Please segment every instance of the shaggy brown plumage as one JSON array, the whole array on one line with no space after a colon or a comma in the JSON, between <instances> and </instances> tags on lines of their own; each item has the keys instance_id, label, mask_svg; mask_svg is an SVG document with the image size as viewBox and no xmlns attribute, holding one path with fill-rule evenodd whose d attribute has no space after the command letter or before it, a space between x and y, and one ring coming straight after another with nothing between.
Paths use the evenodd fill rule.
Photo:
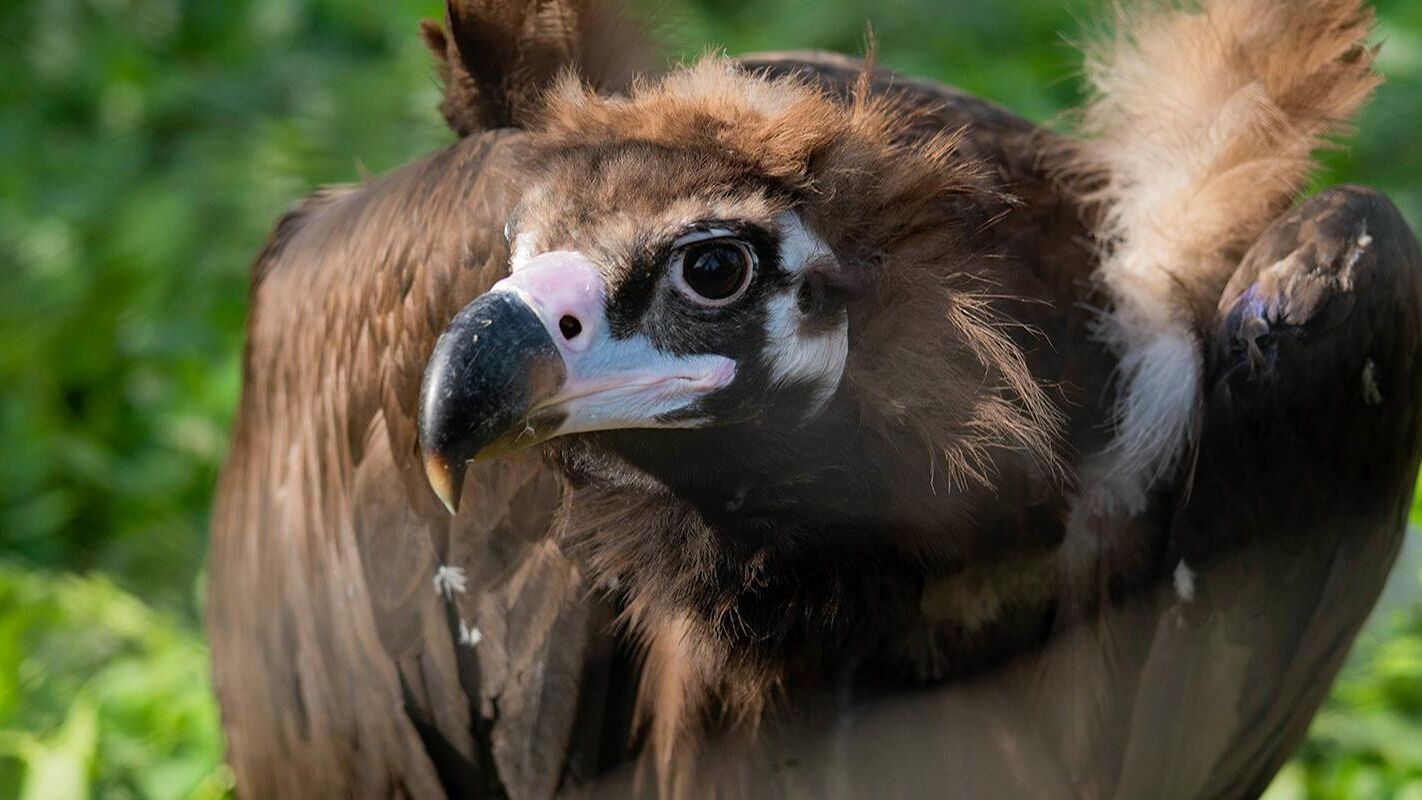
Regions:
<instances>
[{"instance_id":1,"label":"shaggy brown plumage","mask_svg":"<svg viewBox=\"0 0 1422 800\"><path fill-rule=\"evenodd\" d=\"M1126 16L1119 39L1091 63L1102 97L1085 114L1086 140L1064 139L960 92L824 53L705 58L657 77L634 78L643 55L617 7L592 2L453 0L443 27L422 27L447 86L442 110L460 142L367 185L322 191L283 219L254 267L242 404L214 510L210 617L216 681L240 792L249 796L551 796L555 791L914 796L948 778L968 796L1237 796L1259 791L1298 740L1392 563L1418 460L1422 257L1394 207L1367 190L1335 189L1285 214L1311 150L1353 110L1375 81L1361 42L1370 21L1353 0L1164 7ZM470 466L451 517L425 481L433 446L415 418L454 393L426 366L483 335L438 338L502 278L547 253L573 253L595 267L610 342L652 341L658 357L717 354L736 363L736 380L689 421L668 427L584 430ZM762 259L744 297L723 309L664 307L672 241L716 225L746 239ZM1121 480L1139 411L1168 430ZM848 342L830 383L777 381L777 368L833 365L839 331ZM1182 407L1132 395L1180 367ZM1126 318L1144 338L1113 334Z\"/></svg>"}]
</instances>

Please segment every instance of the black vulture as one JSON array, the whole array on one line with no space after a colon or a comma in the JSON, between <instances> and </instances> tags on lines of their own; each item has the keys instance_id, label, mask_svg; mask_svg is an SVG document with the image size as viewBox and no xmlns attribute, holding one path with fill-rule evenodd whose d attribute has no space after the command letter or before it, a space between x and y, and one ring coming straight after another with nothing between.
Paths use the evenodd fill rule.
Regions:
<instances>
[{"instance_id":1,"label":"black vulture","mask_svg":"<svg viewBox=\"0 0 1422 800\"><path fill-rule=\"evenodd\" d=\"M1340 132L1375 85L1370 13L1356 0L1205 0L1122 11L1119 32L1087 55L1095 96L1066 136L970 95L842 56L804 51L702 59L659 75L640 71L647 49L618 8L591 0L449 0L445 22L422 27L445 85L443 112L459 140L422 160L362 184L322 189L280 220L253 269L242 400L213 515L209 617L217 688L239 793L247 797L665 795L705 796L1242 797L1259 793L1302 738L1395 560L1417 471L1422 258L1406 222L1379 192L1345 185L1300 200L1313 153Z\"/></svg>"}]
</instances>

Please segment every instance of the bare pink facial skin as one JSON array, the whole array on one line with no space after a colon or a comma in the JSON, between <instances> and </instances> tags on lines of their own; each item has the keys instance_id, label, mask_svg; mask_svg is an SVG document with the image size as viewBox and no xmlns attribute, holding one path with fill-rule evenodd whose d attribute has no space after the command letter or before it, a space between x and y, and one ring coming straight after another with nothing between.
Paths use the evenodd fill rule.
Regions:
<instances>
[{"instance_id":1,"label":"bare pink facial skin","mask_svg":"<svg viewBox=\"0 0 1422 800\"><path fill-rule=\"evenodd\" d=\"M680 356L662 351L640 334L613 340L605 317L606 286L596 265L577 251L551 251L520 261L513 273L493 286L490 291L515 294L538 316L563 357L567 378L558 393L540 402L530 413L555 408L568 416L554 435L623 428L689 427L700 423L695 419L666 420L666 415L681 411L703 396L731 384L736 375L735 361L723 356L707 354Z\"/></svg>"}]
</instances>

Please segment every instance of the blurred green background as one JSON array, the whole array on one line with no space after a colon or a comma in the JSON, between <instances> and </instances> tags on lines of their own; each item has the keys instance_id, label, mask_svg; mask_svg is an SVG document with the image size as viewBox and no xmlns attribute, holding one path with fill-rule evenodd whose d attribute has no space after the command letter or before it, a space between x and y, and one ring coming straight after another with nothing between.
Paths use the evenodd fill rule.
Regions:
<instances>
[{"instance_id":1,"label":"blurred green background","mask_svg":"<svg viewBox=\"0 0 1422 800\"><path fill-rule=\"evenodd\" d=\"M0 0L0 417L0 797L217 797L230 792L200 626L202 569L209 502L237 392L248 265L277 215L313 187L386 170L451 140L435 110L439 94L415 22L439 12L438 0ZM1086 34L1102 8L1097 0L965 0L946 7L923 0L679 1L664 16L671 52L691 56L712 43L732 51L794 47L860 51L865 20L873 20L885 65L949 81L1045 122L1079 99L1079 57L1067 41ZM1415 548L1411 548L1303 751L1271 789L1272 798L1422 798L1422 601ZM1382 70L1388 78L1348 148L1329 153L1318 185L1354 180L1384 188L1422 228L1422 2L1378 2Z\"/></svg>"}]
</instances>

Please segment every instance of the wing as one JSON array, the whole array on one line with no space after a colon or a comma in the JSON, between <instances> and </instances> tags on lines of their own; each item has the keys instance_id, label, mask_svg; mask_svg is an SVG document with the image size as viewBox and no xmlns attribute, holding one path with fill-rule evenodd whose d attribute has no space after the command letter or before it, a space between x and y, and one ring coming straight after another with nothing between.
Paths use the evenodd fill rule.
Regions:
<instances>
[{"instance_id":1,"label":"wing","mask_svg":"<svg viewBox=\"0 0 1422 800\"><path fill-rule=\"evenodd\" d=\"M1207 392L1193 485L1175 520L1171 544L1176 569L1194 573L1192 602L1177 601L1159 624L1139 705L1157 716L1137 716L1137 732L1173 717L1174 746L1145 746L1134 752L1122 792L1165 778L1185 796L1230 797L1257 795L1299 743L1379 594L1400 547L1422 448L1418 414L1422 376L1422 259L1414 236L1392 203L1373 190L1340 186L1320 194L1273 223L1253 246L1223 294L1207 351Z\"/></svg>"},{"instance_id":2,"label":"wing","mask_svg":"<svg viewBox=\"0 0 1422 800\"><path fill-rule=\"evenodd\" d=\"M507 256L502 236L520 135L506 131L473 137L368 185L324 191L282 220L254 270L243 391L231 452L219 483L212 533L208 619L218 693L239 789L248 796L549 796L565 776L595 769L603 747L616 756L620 744L600 734L622 718L601 701L621 696L607 682L627 678L629 668L606 633L610 613L590 598L578 572L549 536L563 490L558 476L530 453L473 468L459 515L450 518L428 488L417 455L415 412L423 368L437 336L457 310L503 275Z\"/></svg>"}]
</instances>

